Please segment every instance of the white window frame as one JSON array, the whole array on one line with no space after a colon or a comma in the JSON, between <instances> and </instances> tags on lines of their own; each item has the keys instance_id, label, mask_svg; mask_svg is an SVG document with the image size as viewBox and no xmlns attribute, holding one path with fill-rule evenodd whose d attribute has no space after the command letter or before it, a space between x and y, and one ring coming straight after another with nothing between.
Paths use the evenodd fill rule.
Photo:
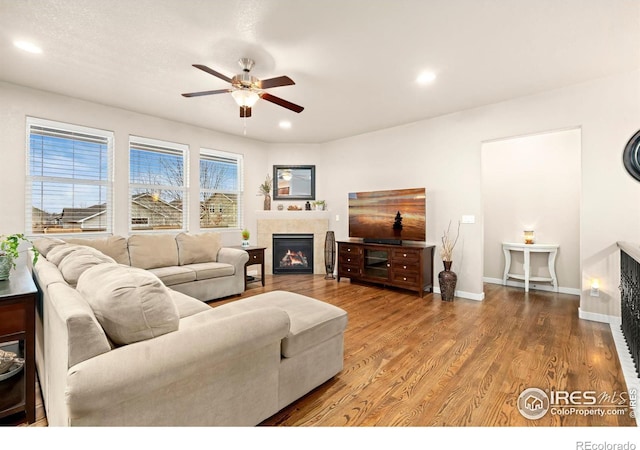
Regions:
<instances>
[{"instance_id":1,"label":"white window frame","mask_svg":"<svg viewBox=\"0 0 640 450\"><path fill-rule=\"evenodd\" d=\"M64 236L81 235L87 237L91 235L108 235L113 233L114 214L113 195L114 165L114 132L105 130L32 117L26 117L26 153L25 220L25 234L32 236L39 236L47 234L33 232L33 182L41 182L80 185L102 186L106 188L105 231L69 232L56 231L55 236ZM72 139L74 134L90 137L105 141L107 148L107 163L106 180L97 180L31 175L31 134L37 128L50 130L53 135L57 133L62 137L67 136Z\"/></svg>"},{"instance_id":2,"label":"white window frame","mask_svg":"<svg viewBox=\"0 0 640 450\"><path fill-rule=\"evenodd\" d=\"M235 230L244 228L244 200L243 196L244 192L244 168L243 155L224 151L205 148L200 148L198 164L198 170L200 170L200 165L202 160L208 157L217 158L236 161L237 170L237 185L235 190L221 189L206 189L202 187L200 177L198 180L198 202L199 210L201 210L200 200L204 192L213 194L217 193L237 195L238 202L237 209L237 227L202 227L202 221L199 216L199 221L200 229L205 230Z\"/></svg>"},{"instance_id":3,"label":"white window frame","mask_svg":"<svg viewBox=\"0 0 640 450\"><path fill-rule=\"evenodd\" d=\"M188 230L189 171L189 145L161 140L130 135L129 137L128 164L129 175L128 180L128 228L130 233L147 233L178 232ZM179 228L171 228L155 230L146 230L136 229L132 227L132 193L133 189L165 190L178 191L182 191L182 226ZM183 177L183 186L154 184L131 183L131 148L137 145L143 147L152 151L156 148L158 152L167 151L172 152L172 154L182 153Z\"/></svg>"}]
</instances>

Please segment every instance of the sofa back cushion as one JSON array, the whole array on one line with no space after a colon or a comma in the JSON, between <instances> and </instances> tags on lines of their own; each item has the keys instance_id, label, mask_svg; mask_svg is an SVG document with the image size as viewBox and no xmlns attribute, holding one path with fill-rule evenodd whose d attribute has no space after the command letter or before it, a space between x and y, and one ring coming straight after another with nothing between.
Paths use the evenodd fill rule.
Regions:
<instances>
[{"instance_id":1,"label":"sofa back cushion","mask_svg":"<svg viewBox=\"0 0 640 450\"><path fill-rule=\"evenodd\" d=\"M71 252L60 261L58 268L60 271L66 282L72 285L76 285L81 274L89 268L95 265L105 263L115 263L114 259L90 247L84 247Z\"/></svg>"},{"instance_id":2,"label":"sofa back cushion","mask_svg":"<svg viewBox=\"0 0 640 450\"><path fill-rule=\"evenodd\" d=\"M133 235L128 238L128 247L131 266L144 269L149 269L161 267L175 266L179 265L178 260L178 251L176 241L174 236L170 234L151 234L147 235Z\"/></svg>"},{"instance_id":3,"label":"sofa back cushion","mask_svg":"<svg viewBox=\"0 0 640 450\"><path fill-rule=\"evenodd\" d=\"M65 244L65 241L57 238L45 237L40 238L33 239L33 244L34 248L38 251L40 255L46 257L50 250L55 247L61 245Z\"/></svg>"},{"instance_id":4,"label":"sofa back cushion","mask_svg":"<svg viewBox=\"0 0 640 450\"><path fill-rule=\"evenodd\" d=\"M68 366L71 367L81 362L111 350L110 344L104 331L98 322L90 306L78 291L63 283L54 283L47 286L51 308L55 309L56 313L52 319L50 334L54 338L65 339L57 333L66 333ZM60 329L55 321L58 317L63 321Z\"/></svg>"},{"instance_id":5,"label":"sofa back cushion","mask_svg":"<svg viewBox=\"0 0 640 450\"><path fill-rule=\"evenodd\" d=\"M175 239L177 243L179 260L179 265L184 265L197 263L216 262L218 253L221 247L221 238L220 233L210 232L197 234L179 233Z\"/></svg>"},{"instance_id":6,"label":"sofa back cushion","mask_svg":"<svg viewBox=\"0 0 640 450\"><path fill-rule=\"evenodd\" d=\"M119 264L123 264L130 265L129 255L127 245L127 240L125 237L117 235L94 239L76 238L71 238L65 239L67 243L91 247L112 258Z\"/></svg>"},{"instance_id":7,"label":"sofa back cushion","mask_svg":"<svg viewBox=\"0 0 640 450\"><path fill-rule=\"evenodd\" d=\"M117 264L100 264L87 269L78 280L77 289L90 305L98 321L112 342L117 345L124 345L156 337L177 330L179 325L179 313L168 290L158 278L146 270Z\"/></svg>"},{"instance_id":8,"label":"sofa back cushion","mask_svg":"<svg viewBox=\"0 0 640 450\"><path fill-rule=\"evenodd\" d=\"M60 262L68 255L73 252L87 247L85 247L78 245L66 243L54 247L50 249L46 256L47 260L54 264L54 265L59 266Z\"/></svg>"}]
</instances>

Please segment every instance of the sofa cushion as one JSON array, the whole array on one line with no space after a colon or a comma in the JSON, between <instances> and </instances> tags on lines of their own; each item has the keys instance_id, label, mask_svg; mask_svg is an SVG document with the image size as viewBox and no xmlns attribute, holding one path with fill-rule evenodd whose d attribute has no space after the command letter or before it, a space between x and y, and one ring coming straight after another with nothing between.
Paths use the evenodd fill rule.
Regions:
<instances>
[{"instance_id":1,"label":"sofa cushion","mask_svg":"<svg viewBox=\"0 0 640 450\"><path fill-rule=\"evenodd\" d=\"M38 238L33 240L33 244L34 248L38 251L40 255L46 257L50 250L55 247L61 245L65 244L65 241L61 239L48 237L44 237L42 238Z\"/></svg>"},{"instance_id":2,"label":"sofa cushion","mask_svg":"<svg viewBox=\"0 0 640 450\"><path fill-rule=\"evenodd\" d=\"M178 251L175 237L170 234L150 234L148 235L133 235L129 237L128 242L129 255L131 266L145 269L149 269L161 267L178 266Z\"/></svg>"},{"instance_id":3,"label":"sofa cushion","mask_svg":"<svg viewBox=\"0 0 640 450\"><path fill-rule=\"evenodd\" d=\"M168 290L156 276L145 270L127 266L107 263L91 267L83 273L78 281L77 289L84 297L92 308L97 319L104 329L108 337L117 345L124 345L156 337L177 330L179 325L179 314Z\"/></svg>"},{"instance_id":4,"label":"sofa cushion","mask_svg":"<svg viewBox=\"0 0 640 450\"><path fill-rule=\"evenodd\" d=\"M169 288L169 293L179 313L180 319L202 312L210 310L212 309L208 304L182 293Z\"/></svg>"},{"instance_id":5,"label":"sofa cushion","mask_svg":"<svg viewBox=\"0 0 640 450\"><path fill-rule=\"evenodd\" d=\"M56 246L50 249L46 257L50 262L58 266L62 260L69 254L73 252L86 247L74 244L64 243L64 244Z\"/></svg>"},{"instance_id":6,"label":"sofa cushion","mask_svg":"<svg viewBox=\"0 0 640 450\"><path fill-rule=\"evenodd\" d=\"M198 263L214 262L217 261L217 255L221 247L221 237L219 233L210 232L197 234L179 233L175 238L177 243L179 256L179 264L184 265Z\"/></svg>"},{"instance_id":7,"label":"sofa cushion","mask_svg":"<svg viewBox=\"0 0 640 450\"><path fill-rule=\"evenodd\" d=\"M77 238L71 238L65 239L66 242L78 245L89 246L114 259L116 263L130 265L129 255L127 245L127 239L122 236L109 236L109 237L93 239Z\"/></svg>"},{"instance_id":8,"label":"sofa cushion","mask_svg":"<svg viewBox=\"0 0 640 450\"><path fill-rule=\"evenodd\" d=\"M339 334L344 332L347 322L347 312L335 306L300 294L283 291L274 291L265 293L236 302L228 303L214 308L222 318L245 311L260 309L266 307L275 307L284 310L289 316L291 324L289 333L282 343L281 351L283 357L292 357Z\"/></svg>"},{"instance_id":9,"label":"sofa cushion","mask_svg":"<svg viewBox=\"0 0 640 450\"><path fill-rule=\"evenodd\" d=\"M150 269L148 270L155 275L167 286L196 281L196 272L187 267L177 266L170 266L168 267L162 267Z\"/></svg>"},{"instance_id":10,"label":"sofa cushion","mask_svg":"<svg viewBox=\"0 0 640 450\"><path fill-rule=\"evenodd\" d=\"M229 276L233 276L235 272L234 266L225 263L211 262L191 264L182 267L192 270L195 274L196 280L201 280L222 277Z\"/></svg>"},{"instance_id":11,"label":"sofa cushion","mask_svg":"<svg viewBox=\"0 0 640 450\"><path fill-rule=\"evenodd\" d=\"M114 259L97 251L92 248L87 247L85 248L81 248L71 252L62 259L58 265L58 269L59 269L66 282L72 285L76 285L81 274L89 268L95 265L105 263L115 263Z\"/></svg>"}]
</instances>

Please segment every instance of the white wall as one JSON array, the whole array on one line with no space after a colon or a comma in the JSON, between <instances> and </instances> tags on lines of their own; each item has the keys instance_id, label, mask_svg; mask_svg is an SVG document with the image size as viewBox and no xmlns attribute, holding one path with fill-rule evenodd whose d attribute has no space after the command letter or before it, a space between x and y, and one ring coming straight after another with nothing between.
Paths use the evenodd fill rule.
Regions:
<instances>
[{"instance_id":1,"label":"white wall","mask_svg":"<svg viewBox=\"0 0 640 450\"><path fill-rule=\"evenodd\" d=\"M581 133L580 128L488 142L481 147L484 230L484 277L493 282L502 281L505 259L501 242L524 242L523 230L534 230L536 243L559 244L555 267L561 292L580 292L580 219ZM547 253L532 253L531 258L531 276L548 276ZM522 273L523 253L513 252L512 272ZM540 283L541 287L551 287L549 283Z\"/></svg>"},{"instance_id":2,"label":"white wall","mask_svg":"<svg viewBox=\"0 0 640 450\"><path fill-rule=\"evenodd\" d=\"M129 135L133 135L187 144L190 148L190 171L192 179L197 179L199 171L199 147L227 151L244 155L245 185L245 202L246 222L255 233L255 219L253 211L262 207L262 199L255 195L258 186L263 179L264 168L267 164L266 145L260 142L236 137L180 123L54 94L0 82L0 152L2 159L0 172L0 235L25 231L26 116L30 116L79 125L110 130L115 133L114 201L116 206L113 234L128 235L128 218L129 197L128 186L128 150ZM191 195L189 199L189 229L193 232L199 231L199 195ZM239 245L241 240L239 230L223 233L224 244Z\"/></svg>"},{"instance_id":3,"label":"white wall","mask_svg":"<svg viewBox=\"0 0 640 450\"><path fill-rule=\"evenodd\" d=\"M319 149L321 155L317 163L317 178L322 181L322 194L332 212L331 228L335 230L337 238L347 238L347 193L351 191L424 186L427 191L427 242L438 244L443 231L451 220L455 221L465 214L476 215L476 224L462 225L461 238L454 252L453 270L458 273L458 290L477 296L482 296L483 249L482 184L480 156L482 142L555 130L577 128L582 129L580 235L580 246L582 282L581 313L608 316L619 316L618 274L616 240L639 241L640 219L640 185L624 172L621 157L625 144L638 128L640 115L640 72L632 72L419 122L323 144ZM588 297L589 281L592 276L601 279L601 297ZM284 153L292 146L281 146ZM336 214L342 219L338 222L334 219ZM435 272L442 270L436 263Z\"/></svg>"}]
</instances>

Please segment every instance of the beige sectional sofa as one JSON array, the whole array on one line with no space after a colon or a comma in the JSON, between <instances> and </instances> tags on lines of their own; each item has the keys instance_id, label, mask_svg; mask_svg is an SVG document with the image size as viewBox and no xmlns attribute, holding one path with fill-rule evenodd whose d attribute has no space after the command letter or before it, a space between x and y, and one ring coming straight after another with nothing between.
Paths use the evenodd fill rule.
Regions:
<instances>
[{"instance_id":1,"label":"beige sectional sofa","mask_svg":"<svg viewBox=\"0 0 640 450\"><path fill-rule=\"evenodd\" d=\"M87 246L82 242L62 243L54 239L36 240L33 245L43 254L31 269L42 294L38 315L36 360L48 423L52 426L241 426L256 425L340 372L343 364L343 336L347 321L347 312L332 305L295 293L274 291L216 306L207 304L175 289L189 290L187 283L198 283L199 270L218 271L218 266L198 266L205 263L189 260L189 245L214 236L187 236L182 245L177 238L177 265L172 267L175 255L162 261L163 267L188 268L196 273L182 279L183 269L167 282L167 274L151 261L153 256L140 251L133 236L127 239L128 265L120 238ZM200 284L194 291L203 292Z\"/></svg>"},{"instance_id":2,"label":"beige sectional sofa","mask_svg":"<svg viewBox=\"0 0 640 450\"><path fill-rule=\"evenodd\" d=\"M77 238L65 239L66 243L89 246L111 257L118 263L148 270L160 278L165 285L175 290L203 301L208 301L242 293L244 289L244 266L248 259L248 252L222 246L220 233L202 233L198 234L180 233L176 235L165 233L160 234L141 234L128 237L118 236L96 239L81 239ZM49 245L64 242L56 239L48 238Z\"/></svg>"}]
</instances>

